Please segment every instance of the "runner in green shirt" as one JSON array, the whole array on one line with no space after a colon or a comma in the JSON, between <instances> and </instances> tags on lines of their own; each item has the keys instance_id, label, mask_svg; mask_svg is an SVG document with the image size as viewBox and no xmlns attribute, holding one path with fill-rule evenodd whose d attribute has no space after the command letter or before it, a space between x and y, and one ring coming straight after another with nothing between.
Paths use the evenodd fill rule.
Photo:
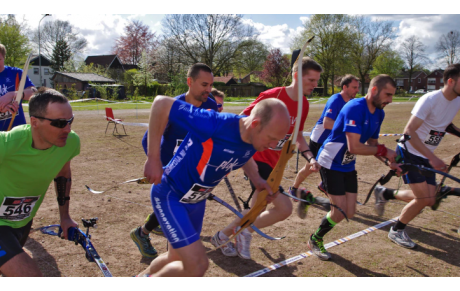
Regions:
<instances>
[{"instance_id":1,"label":"runner in green shirt","mask_svg":"<svg viewBox=\"0 0 460 291\"><path fill-rule=\"evenodd\" d=\"M80 153L80 141L78 135L71 131L71 124L73 120L72 109L65 96L52 89L44 88L30 99L29 105L30 125L21 125L8 132L0 132L0 274L7 276L42 276L41 272L35 262L24 252L23 248L31 228L33 218L42 202L50 183L54 179L60 216L60 223L66 238L68 227L77 227L77 223L69 216L69 199L71 184L71 172L70 163L71 159Z\"/></svg>"}]
</instances>

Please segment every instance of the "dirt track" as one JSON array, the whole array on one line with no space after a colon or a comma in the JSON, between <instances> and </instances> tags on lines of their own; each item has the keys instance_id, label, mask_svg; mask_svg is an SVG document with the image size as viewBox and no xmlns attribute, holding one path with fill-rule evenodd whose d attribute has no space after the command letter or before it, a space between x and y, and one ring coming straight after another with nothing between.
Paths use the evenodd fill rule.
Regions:
<instances>
[{"instance_id":1,"label":"dirt track","mask_svg":"<svg viewBox=\"0 0 460 291\"><path fill-rule=\"evenodd\" d=\"M110 125L108 135L103 134L107 123L103 117L105 112L101 111L77 111L73 128L81 138L81 153L72 163L71 215L74 219L100 217L99 227L90 231L94 245L114 276L133 276L146 267L150 260L143 259L129 236L130 229L142 224L145 218L152 210L149 197L149 185L126 184L101 195L93 195L85 189L85 184L97 190L103 190L130 179L142 177L145 158L141 145L141 138L146 128L130 126L126 128L128 136L112 137ZM341 276L459 276L460 270L459 237L456 232L460 224L459 210L460 201L459 197L449 197L436 212L427 209L407 227L408 234L420 246L413 251L396 246L387 239L388 226L329 250L333 257L331 262L322 262L311 256L264 275L272 277ZM286 220L263 230L273 236L288 236L280 241L269 241L257 235L253 235L252 250L252 260L225 257L218 251L209 251L210 267L206 276L243 276L273 264L307 251L306 239L316 229L325 211L311 207L306 220L299 219L295 212ZM96 265L87 261L82 248L68 241L33 232L26 246L46 276L102 276ZM373 210L373 199L365 206L358 206L358 215L348 223L342 222L327 235L326 243L344 237L399 215L404 203L389 203L384 217L377 217ZM234 214L218 204L209 200L201 239L208 250L214 249L210 242L210 237L234 218ZM363 201L371 183L389 170L374 158L359 156L357 164L359 179L359 200ZM410 115L413 104L392 104L387 108L382 133L401 133ZM34 228L51 224L59 223L57 205L52 185L34 221ZM453 155L459 151L459 140L452 136L446 136L436 153L448 163ZM228 175L236 194L245 198L249 193L249 183L243 179L241 170ZM138 119L135 119L135 110L115 110L115 117L124 119L128 122L148 122L148 110L138 110ZM313 105L305 126L305 131L310 131L319 116L324 105ZM287 189L295 177L296 160L292 158L285 173L282 185ZM221 183L214 193L229 203L233 201L225 184ZM152 243L161 252L166 252L166 241L164 237L151 234ZM319 175L313 174L303 185L319 196L315 186L319 181ZM381 138L389 146L395 146L393 137ZM243 108L225 107L238 114ZM394 179L388 185L396 188L398 180ZM451 173L460 177L460 170L454 169ZM301 167L305 161L299 160ZM454 122L459 124L458 116Z\"/></svg>"}]
</instances>

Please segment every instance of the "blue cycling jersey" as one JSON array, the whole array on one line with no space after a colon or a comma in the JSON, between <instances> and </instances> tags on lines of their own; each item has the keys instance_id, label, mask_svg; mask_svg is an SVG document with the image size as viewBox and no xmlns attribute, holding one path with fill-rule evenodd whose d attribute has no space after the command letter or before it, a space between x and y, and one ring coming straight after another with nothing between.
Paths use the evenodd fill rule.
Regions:
<instances>
[{"instance_id":1,"label":"blue cycling jersey","mask_svg":"<svg viewBox=\"0 0 460 291\"><path fill-rule=\"evenodd\" d=\"M168 122L163 135L161 142L161 157L162 165L165 166L171 159L188 132L189 131L177 125ZM217 112L217 106L216 102L212 98L208 98L206 102L203 102L199 108L206 109L211 109ZM147 149L148 131L146 131L143 137L142 142L143 147L146 154L147 154ZM185 93L178 96L174 97L176 100L180 100L185 102L185 97L186 93Z\"/></svg>"},{"instance_id":2,"label":"blue cycling jersey","mask_svg":"<svg viewBox=\"0 0 460 291\"><path fill-rule=\"evenodd\" d=\"M246 117L228 113L221 113L197 108L190 104L177 100L172 106L169 117L169 122L189 132L171 160L164 168L163 176L174 191L179 197L183 203L195 203L212 190L228 173L241 167L251 158L256 151L252 145L245 142L241 139L239 123L240 119Z\"/></svg>"},{"instance_id":3,"label":"blue cycling jersey","mask_svg":"<svg viewBox=\"0 0 460 291\"><path fill-rule=\"evenodd\" d=\"M356 155L352 154L348 151L346 132L348 132L360 134L360 142L364 144L369 138L378 139L381 125L383 121L385 114L382 109L376 109L373 115L369 110L365 98L360 98L349 101L341 110L335 122L331 132L322 145L318 153L318 163L325 168L342 172L349 172L355 170L355 163Z\"/></svg>"},{"instance_id":4,"label":"blue cycling jersey","mask_svg":"<svg viewBox=\"0 0 460 291\"><path fill-rule=\"evenodd\" d=\"M338 93L331 96L327 102L321 116L317 122L313 130L312 131L310 139L318 144L322 145L328 136L330 134L331 130L324 128L323 122L325 117L330 118L335 121L339 113L343 107L346 103L340 93Z\"/></svg>"}]
</instances>

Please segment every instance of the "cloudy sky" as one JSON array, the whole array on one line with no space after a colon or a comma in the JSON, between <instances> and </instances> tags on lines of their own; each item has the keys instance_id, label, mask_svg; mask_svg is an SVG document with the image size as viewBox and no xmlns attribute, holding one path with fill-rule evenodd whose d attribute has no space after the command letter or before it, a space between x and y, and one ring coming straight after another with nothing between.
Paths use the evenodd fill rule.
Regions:
<instances>
[{"instance_id":1,"label":"cloudy sky","mask_svg":"<svg viewBox=\"0 0 460 291\"><path fill-rule=\"evenodd\" d=\"M289 48L293 37L303 29L303 22L314 13L337 13L364 14L374 19L383 19L393 21L397 34L394 44L396 49L405 38L415 34L426 46L430 59L435 60L437 56L435 45L441 35L453 30L460 30L460 14L420 14L424 12L434 13L439 12L457 11L452 8L460 6L455 2L443 2L444 7L429 7L428 11L414 11L411 7L394 0L385 1L385 8L382 4L373 6L383 6L378 10L368 10L369 1L353 1L353 5L344 6L345 1L316 1L318 7L307 7L311 1L293 1L287 2L263 1L263 7L253 4L248 5L248 1L233 1L229 2L207 1L194 2L188 1L167 1L171 6L155 7L159 1L138 1L112 2L108 5L96 4L92 1L82 0L71 4L71 2L53 1L47 6L52 8L42 13L52 13L51 17L45 17L41 23L55 19L66 20L73 24L88 41L87 55L109 54L116 38L123 34L123 28L133 19L140 20L149 26L154 33L161 34L161 21L165 13L239 13L244 14L244 22L254 27L260 34L259 39L273 47L279 48L286 53L290 52ZM25 20L31 29L36 29L43 14L39 14L31 6L25 10L16 6L7 7L1 11L16 14L18 20ZM215 7L216 3L225 4L225 9ZM390 14L395 11L419 14ZM429 67L434 68L440 65L434 62ZM290 14L293 12L309 12L305 14ZM383 14L371 14L376 11ZM147 14L137 14L143 11ZM94 14L99 12L108 14ZM449 10L449 5L453 5Z\"/></svg>"}]
</instances>

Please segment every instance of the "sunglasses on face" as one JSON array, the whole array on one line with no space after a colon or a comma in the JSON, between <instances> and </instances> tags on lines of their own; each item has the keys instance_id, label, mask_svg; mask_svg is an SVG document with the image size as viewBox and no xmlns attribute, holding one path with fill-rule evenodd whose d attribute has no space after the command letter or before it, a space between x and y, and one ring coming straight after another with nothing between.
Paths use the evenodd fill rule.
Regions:
<instances>
[{"instance_id":1,"label":"sunglasses on face","mask_svg":"<svg viewBox=\"0 0 460 291\"><path fill-rule=\"evenodd\" d=\"M66 127L68 123L70 126L74 120L74 116L71 116L73 117L67 120L65 119L51 119L43 117L33 116L33 117L41 119L44 119L50 121L50 125L61 129Z\"/></svg>"},{"instance_id":2,"label":"sunglasses on face","mask_svg":"<svg viewBox=\"0 0 460 291\"><path fill-rule=\"evenodd\" d=\"M222 108L223 105L221 104L217 104L217 108Z\"/></svg>"}]
</instances>

